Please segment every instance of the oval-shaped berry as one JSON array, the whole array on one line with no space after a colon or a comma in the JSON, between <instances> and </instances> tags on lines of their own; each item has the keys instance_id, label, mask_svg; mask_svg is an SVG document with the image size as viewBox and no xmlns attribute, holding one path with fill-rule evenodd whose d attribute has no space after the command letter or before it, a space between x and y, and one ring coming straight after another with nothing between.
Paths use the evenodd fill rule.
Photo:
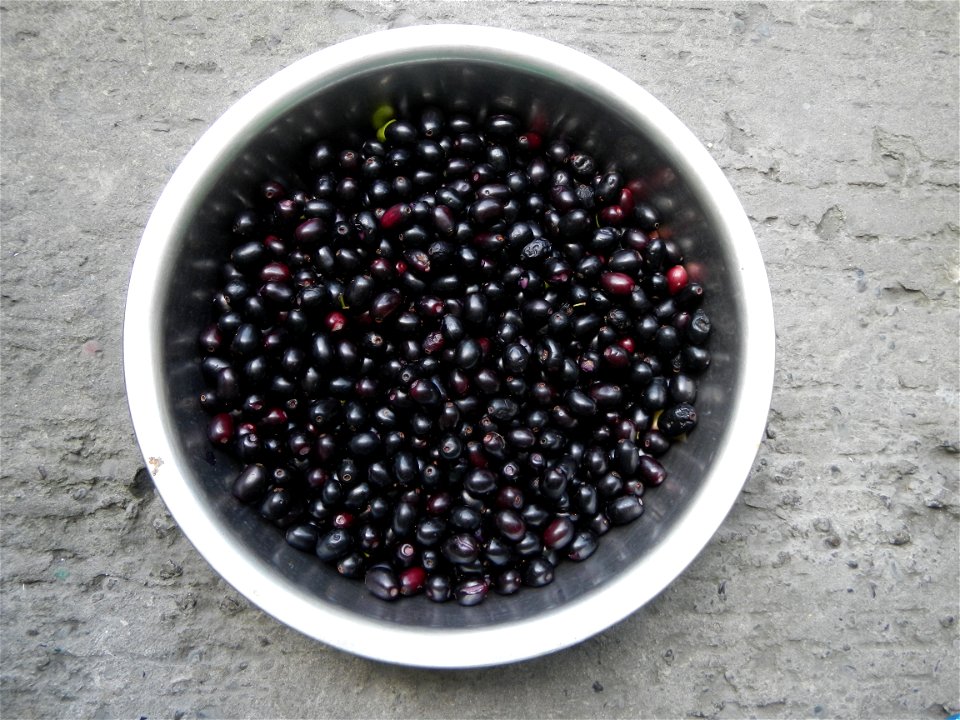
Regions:
<instances>
[{"instance_id":1,"label":"oval-shaped berry","mask_svg":"<svg viewBox=\"0 0 960 720\"><path fill-rule=\"evenodd\" d=\"M400 583L395 573L387 565L375 565L367 570L364 577L364 584L368 591L377 597L383 600L393 600L400 596Z\"/></svg>"},{"instance_id":2,"label":"oval-shaped berry","mask_svg":"<svg viewBox=\"0 0 960 720\"><path fill-rule=\"evenodd\" d=\"M213 444L223 446L227 445L232 441L234 434L234 424L233 417L228 413L221 413L214 416L211 420L208 426L208 438Z\"/></svg>"},{"instance_id":3,"label":"oval-shaped berry","mask_svg":"<svg viewBox=\"0 0 960 720\"><path fill-rule=\"evenodd\" d=\"M399 589L400 594L404 596L410 596L415 595L423 590L427 575L424 569L419 566L415 565L405 569L399 573L398 577Z\"/></svg>"},{"instance_id":4,"label":"oval-shaped berry","mask_svg":"<svg viewBox=\"0 0 960 720\"><path fill-rule=\"evenodd\" d=\"M494 589L498 594L505 595L511 595L519 591L522 585L522 576L518 570L514 569L507 569L497 575L495 580Z\"/></svg>"},{"instance_id":5,"label":"oval-shaped berry","mask_svg":"<svg viewBox=\"0 0 960 720\"><path fill-rule=\"evenodd\" d=\"M399 290L389 290L376 296L372 302L370 310L371 316L375 321L380 322L386 319L398 310L402 302L402 296Z\"/></svg>"},{"instance_id":6,"label":"oval-shaped berry","mask_svg":"<svg viewBox=\"0 0 960 720\"><path fill-rule=\"evenodd\" d=\"M297 227L294 233L296 241L301 244L315 243L321 240L327 229L323 220L319 218L315 217L306 220Z\"/></svg>"},{"instance_id":7,"label":"oval-shaped berry","mask_svg":"<svg viewBox=\"0 0 960 720\"><path fill-rule=\"evenodd\" d=\"M433 574L426 579L424 590L427 598L433 602L446 602L451 598L452 594L451 586L449 577L443 574Z\"/></svg>"},{"instance_id":8,"label":"oval-shaped berry","mask_svg":"<svg viewBox=\"0 0 960 720\"><path fill-rule=\"evenodd\" d=\"M518 343L511 343L504 348L502 359L503 365L505 370L511 373L519 374L524 372L527 366L529 359L529 351L522 345Z\"/></svg>"},{"instance_id":9,"label":"oval-shaped berry","mask_svg":"<svg viewBox=\"0 0 960 720\"><path fill-rule=\"evenodd\" d=\"M257 464L250 464L238 476L234 482L232 488L233 495L242 502L251 503L260 499L267 490L270 482L270 475L263 465Z\"/></svg>"},{"instance_id":10,"label":"oval-shaped berry","mask_svg":"<svg viewBox=\"0 0 960 720\"><path fill-rule=\"evenodd\" d=\"M496 476L487 469L476 468L470 471L464 479L464 488L473 495L487 495L497 490Z\"/></svg>"},{"instance_id":11,"label":"oval-shaped berry","mask_svg":"<svg viewBox=\"0 0 960 720\"><path fill-rule=\"evenodd\" d=\"M477 578L470 578L463 581L454 588L454 596L458 604L465 606L474 606L484 601L489 589L489 583L481 577Z\"/></svg>"},{"instance_id":12,"label":"oval-shaped berry","mask_svg":"<svg viewBox=\"0 0 960 720\"><path fill-rule=\"evenodd\" d=\"M596 551L598 544L596 536L587 529L576 534L569 546L567 557L571 560L578 562L585 560L589 557Z\"/></svg>"},{"instance_id":13,"label":"oval-shaped berry","mask_svg":"<svg viewBox=\"0 0 960 720\"><path fill-rule=\"evenodd\" d=\"M494 518L497 528L504 538L512 542L517 542L522 539L527 530L526 526L521 516L513 510L509 509L502 509L496 513Z\"/></svg>"},{"instance_id":14,"label":"oval-shaped berry","mask_svg":"<svg viewBox=\"0 0 960 720\"><path fill-rule=\"evenodd\" d=\"M675 265L666 271L667 287L670 294L675 295L688 285L688 274L684 265Z\"/></svg>"},{"instance_id":15,"label":"oval-shaped berry","mask_svg":"<svg viewBox=\"0 0 960 720\"><path fill-rule=\"evenodd\" d=\"M309 524L301 524L290 527L287 531L285 537L287 543L291 546L303 552L309 552L315 548L318 540L318 532L316 526Z\"/></svg>"},{"instance_id":16,"label":"oval-shaped berry","mask_svg":"<svg viewBox=\"0 0 960 720\"><path fill-rule=\"evenodd\" d=\"M630 294L635 288L635 282L630 276L624 273L616 272L605 272L600 277L600 282L602 287L610 294L616 296L625 296Z\"/></svg>"},{"instance_id":17,"label":"oval-shaped berry","mask_svg":"<svg viewBox=\"0 0 960 720\"><path fill-rule=\"evenodd\" d=\"M480 344L472 338L466 338L459 343L455 352L454 361L457 367L463 370L473 370L479 363L482 356L482 350Z\"/></svg>"},{"instance_id":18,"label":"oval-shaped berry","mask_svg":"<svg viewBox=\"0 0 960 720\"><path fill-rule=\"evenodd\" d=\"M554 579L554 566L547 560L543 558L534 558L528 564L523 577L525 584L531 587L541 587L551 583Z\"/></svg>"},{"instance_id":19,"label":"oval-shaped berry","mask_svg":"<svg viewBox=\"0 0 960 720\"><path fill-rule=\"evenodd\" d=\"M410 205L406 203L398 203L387 209L380 218L380 227L386 230L397 229L412 215L412 209Z\"/></svg>"},{"instance_id":20,"label":"oval-shaped berry","mask_svg":"<svg viewBox=\"0 0 960 720\"><path fill-rule=\"evenodd\" d=\"M319 538L316 547L316 555L324 562L334 562L342 558L349 553L352 547L353 543L352 537L348 531L344 529L333 529L328 532Z\"/></svg>"},{"instance_id":21,"label":"oval-shaped berry","mask_svg":"<svg viewBox=\"0 0 960 720\"><path fill-rule=\"evenodd\" d=\"M605 514L613 525L621 525L629 523L638 518L643 512L643 505L641 499L633 495L624 495L617 498L607 505Z\"/></svg>"},{"instance_id":22,"label":"oval-shaped berry","mask_svg":"<svg viewBox=\"0 0 960 720\"><path fill-rule=\"evenodd\" d=\"M566 547L573 540L575 532L575 526L568 516L560 516L548 525L543 534L543 543L546 548L552 550L560 550Z\"/></svg>"},{"instance_id":23,"label":"oval-shaped berry","mask_svg":"<svg viewBox=\"0 0 960 720\"><path fill-rule=\"evenodd\" d=\"M355 435L349 440L348 447L351 453L356 456L366 458L376 453L381 448L381 441L378 435L373 432L363 432Z\"/></svg>"},{"instance_id":24,"label":"oval-shaped berry","mask_svg":"<svg viewBox=\"0 0 960 720\"><path fill-rule=\"evenodd\" d=\"M591 416L597 414L597 403L588 395L578 389L574 389L567 392L565 399L567 406L574 415L585 416Z\"/></svg>"},{"instance_id":25,"label":"oval-shaped berry","mask_svg":"<svg viewBox=\"0 0 960 720\"><path fill-rule=\"evenodd\" d=\"M654 458L648 455L641 455L638 468L638 474L644 483L651 486L656 486L662 484L667 475L666 471L661 463Z\"/></svg>"},{"instance_id":26,"label":"oval-shaped berry","mask_svg":"<svg viewBox=\"0 0 960 720\"><path fill-rule=\"evenodd\" d=\"M473 562L479 557L479 548L476 541L472 535L461 533L452 536L445 541L442 546L443 555L452 563L456 565L465 565Z\"/></svg>"}]
</instances>

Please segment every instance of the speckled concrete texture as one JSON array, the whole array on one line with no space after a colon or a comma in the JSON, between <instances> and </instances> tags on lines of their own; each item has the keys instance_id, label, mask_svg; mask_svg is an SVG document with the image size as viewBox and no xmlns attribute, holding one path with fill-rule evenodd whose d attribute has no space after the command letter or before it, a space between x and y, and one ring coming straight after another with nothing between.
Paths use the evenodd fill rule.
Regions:
<instances>
[{"instance_id":1,"label":"speckled concrete texture","mask_svg":"<svg viewBox=\"0 0 960 720\"><path fill-rule=\"evenodd\" d=\"M0 101L2 384L0 712L4 718L401 717L839 717L942 717L960 711L958 412L958 9L957 3L521 2L71 2L3 2ZM751 218L769 271L777 322L778 369L767 434L744 492L714 540L683 576L646 608L601 635L564 652L515 666L467 672L424 672L359 660L307 639L259 612L218 578L179 532L142 468L126 409L121 370L120 329L128 273L149 212L179 161L213 119L258 82L318 48L374 30L435 21L480 23L533 32L591 54L641 83L690 126L724 169Z\"/></svg>"}]
</instances>

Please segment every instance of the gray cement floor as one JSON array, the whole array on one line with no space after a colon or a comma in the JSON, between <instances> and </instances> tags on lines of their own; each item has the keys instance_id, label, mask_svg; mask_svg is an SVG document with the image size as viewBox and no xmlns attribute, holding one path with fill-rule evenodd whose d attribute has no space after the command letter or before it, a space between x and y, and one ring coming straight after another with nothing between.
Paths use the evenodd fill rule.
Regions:
<instances>
[{"instance_id":1,"label":"gray cement floor","mask_svg":"<svg viewBox=\"0 0 960 720\"><path fill-rule=\"evenodd\" d=\"M0 714L12 717L943 717L960 711L958 634L958 4L908 3L342 2L293 3L17 2L0 2L2 37L2 574ZM258 81L316 49L378 28L447 21L489 24L534 32L592 54L641 83L691 127L728 175L752 220L770 274L778 329L778 370L767 435L745 490L715 539L683 576L649 606L605 633L564 652L517 666L462 673L417 671L360 660L304 638L260 613L219 579L182 536L144 475L128 419L121 376L120 329L128 273L148 214L176 165L210 122Z\"/></svg>"}]
</instances>

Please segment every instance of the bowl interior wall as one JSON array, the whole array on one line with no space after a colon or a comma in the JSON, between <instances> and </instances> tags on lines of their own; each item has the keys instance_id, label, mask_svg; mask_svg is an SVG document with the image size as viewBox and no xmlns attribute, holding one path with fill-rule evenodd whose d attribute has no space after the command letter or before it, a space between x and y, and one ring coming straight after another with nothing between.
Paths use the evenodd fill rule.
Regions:
<instances>
[{"instance_id":1,"label":"bowl interior wall","mask_svg":"<svg viewBox=\"0 0 960 720\"><path fill-rule=\"evenodd\" d=\"M166 400L179 447L195 473L195 481L235 542L273 568L278 581L299 585L320 602L331 602L351 612L389 622L424 627L474 627L522 619L577 598L604 583L663 539L698 491L732 413L728 398L743 379L737 373L742 341L735 330L741 295L735 268L702 205L679 169L671 166L670 154L657 149L645 127L634 125L629 111L587 93L564 86L560 79L519 66L462 61L417 61L376 69L316 89L266 118L202 183L179 243L162 319L164 355L162 361L168 384ZM203 388L196 347L197 332L212 319L211 292L218 282L218 265L229 251L232 219L265 179L278 178L289 187L312 186L305 159L310 148L322 137L352 137L348 127L371 133L370 116L384 102L402 112L430 104L454 111L511 111L531 122L545 121L549 135L564 135L602 160L618 164L628 177L641 176L653 179L653 201L670 220L670 227L688 258L695 259L708 294L705 307L714 321L711 368L701 383L697 405L701 424L686 442L675 445L663 460L671 476L663 486L646 492L644 517L604 536L597 553L586 563L563 563L552 586L506 598L492 597L478 607L466 609L451 603L436 605L423 598L391 604L374 599L359 582L346 582L318 561L287 546L281 534L233 499L228 490L240 466L228 457L211 449L205 437L206 417L195 400Z\"/></svg>"}]
</instances>

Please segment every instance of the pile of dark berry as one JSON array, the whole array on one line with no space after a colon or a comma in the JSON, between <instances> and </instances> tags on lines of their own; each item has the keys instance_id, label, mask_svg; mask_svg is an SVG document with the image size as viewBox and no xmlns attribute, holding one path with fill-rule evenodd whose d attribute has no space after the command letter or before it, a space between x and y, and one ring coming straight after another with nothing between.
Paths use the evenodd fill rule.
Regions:
<instances>
[{"instance_id":1,"label":"pile of dark berry","mask_svg":"<svg viewBox=\"0 0 960 720\"><path fill-rule=\"evenodd\" d=\"M547 139L509 115L474 118L427 109L407 119L392 119L366 141L326 142L311 150L306 188L265 182L256 205L239 213L214 304L218 319L201 333L202 371L209 387L199 399L211 416L209 439L244 463L232 493L286 533L287 543L334 566L345 577L363 579L370 592L384 600L423 592L432 600L479 604L491 588L502 595L549 584L561 560L585 561L611 526L629 523L643 514L643 492L666 478L659 457L696 425L696 377L708 367L710 320L700 308L704 288L688 276L680 250L646 196L644 179L628 178L561 139Z\"/></svg>"}]
</instances>

